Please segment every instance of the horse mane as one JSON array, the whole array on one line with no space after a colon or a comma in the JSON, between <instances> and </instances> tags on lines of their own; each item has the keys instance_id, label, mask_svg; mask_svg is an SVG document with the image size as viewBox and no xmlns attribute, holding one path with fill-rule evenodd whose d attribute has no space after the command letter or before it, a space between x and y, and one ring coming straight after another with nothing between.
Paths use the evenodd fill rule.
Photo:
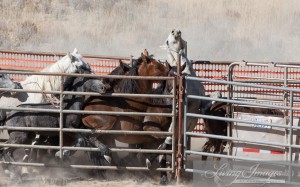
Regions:
<instances>
[{"instance_id":1,"label":"horse mane","mask_svg":"<svg viewBox=\"0 0 300 187\"><path fill-rule=\"evenodd\" d=\"M116 86L118 90L122 93L138 93L138 85L136 80L134 79L122 79ZM138 74L138 66L136 64L132 67L131 67L125 75L132 76L137 76Z\"/></svg>"},{"instance_id":2,"label":"horse mane","mask_svg":"<svg viewBox=\"0 0 300 187\"><path fill-rule=\"evenodd\" d=\"M117 67L110 72L109 75L123 75L127 73L130 69L131 67L128 65L120 61L120 66ZM109 85L106 87L109 87L109 91L110 89L111 91L118 82L117 80L121 80L122 79L108 78L104 78L102 82L107 85Z\"/></svg>"}]
</instances>

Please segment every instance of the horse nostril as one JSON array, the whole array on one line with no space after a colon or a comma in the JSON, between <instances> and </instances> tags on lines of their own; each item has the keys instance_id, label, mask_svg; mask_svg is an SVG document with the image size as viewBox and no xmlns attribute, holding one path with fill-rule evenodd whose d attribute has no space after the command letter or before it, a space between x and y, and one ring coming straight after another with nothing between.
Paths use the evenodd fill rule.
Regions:
<instances>
[{"instance_id":1,"label":"horse nostril","mask_svg":"<svg viewBox=\"0 0 300 187\"><path fill-rule=\"evenodd\" d=\"M101 92L104 93L106 92L106 87L104 86L101 87Z\"/></svg>"}]
</instances>

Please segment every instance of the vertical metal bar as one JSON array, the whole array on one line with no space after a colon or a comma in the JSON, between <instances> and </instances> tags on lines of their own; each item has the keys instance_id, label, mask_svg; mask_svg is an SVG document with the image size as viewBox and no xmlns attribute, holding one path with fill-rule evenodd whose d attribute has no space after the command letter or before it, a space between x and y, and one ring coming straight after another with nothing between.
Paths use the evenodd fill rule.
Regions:
<instances>
[{"instance_id":1,"label":"vertical metal bar","mask_svg":"<svg viewBox=\"0 0 300 187\"><path fill-rule=\"evenodd\" d=\"M61 76L60 94L60 124L59 122L60 126L59 137L60 155L59 155L62 160L63 156L63 152L62 150L63 144L63 130L62 132L63 126L63 92L62 94L63 90L64 80L64 76Z\"/></svg>"},{"instance_id":2,"label":"vertical metal bar","mask_svg":"<svg viewBox=\"0 0 300 187\"><path fill-rule=\"evenodd\" d=\"M187 157L186 150L189 150L190 147L187 147L187 139L191 137L189 135L188 138L186 134L187 130L187 117L186 115L188 106L188 102L187 95L185 95L183 103L184 108L183 112L184 110L183 117L183 169L186 169L186 161ZM183 89L187 90L188 89L188 85L186 79L184 80L185 82L185 88Z\"/></svg>"},{"instance_id":3,"label":"vertical metal bar","mask_svg":"<svg viewBox=\"0 0 300 187\"><path fill-rule=\"evenodd\" d=\"M288 87L288 68L286 67L284 67L284 87ZM284 91L283 97L284 105L284 106L288 106L288 95L287 91ZM288 138L289 134L288 129L285 129L285 143L289 142L289 136ZM287 121L288 112L289 112L288 110L284 110L284 114L285 124L288 125L288 119ZM288 154L285 150L285 159L288 160L289 160L288 158L289 156L289 152Z\"/></svg>"},{"instance_id":4,"label":"vertical metal bar","mask_svg":"<svg viewBox=\"0 0 300 187\"><path fill-rule=\"evenodd\" d=\"M293 144L293 128L292 130L293 124L293 96L294 92L292 91L290 91L290 117L289 134L289 162L292 163L293 159L292 149L291 145ZM289 165L289 181L291 181L292 175L291 177L292 173L292 167L293 166Z\"/></svg>"},{"instance_id":5,"label":"vertical metal bar","mask_svg":"<svg viewBox=\"0 0 300 187\"><path fill-rule=\"evenodd\" d=\"M182 108L183 88L182 82L181 67L181 58L180 54L177 54L178 59L177 66L178 79L179 83L178 92L178 143L177 162L177 183L180 183L181 178L182 166Z\"/></svg>"},{"instance_id":6,"label":"vertical metal bar","mask_svg":"<svg viewBox=\"0 0 300 187\"><path fill-rule=\"evenodd\" d=\"M173 152L172 155L172 172L175 173L175 161L176 149L175 145L176 143L175 139L176 141L176 135L175 137L176 133L176 98L177 94L176 89L176 78L174 78L173 81L173 101L172 110L173 114L172 121L172 151Z\"/></svg>"},{"instance_id":7,"label":"vertical metal bar","mask_svg":"<svg viewBox=\"0 0 300 187\"><path fill-rule=\"evenodd\" d=\"M228 68L228 74L227 81L233 81L233 73L234 67L238 64L231 64ZM228 103L226 105L226 117L230 118L234 116L233 115L232 104ZM227 93L228 91L227 99L230 100L233 98L233 85L229 84L227 86ZM227 122L227 135L229 138L232 134L231 132L233 127L233 123L231 122ZM228 150L227 155L232 155L232 142L228 140L227 143L229 146L228 145Z\"/></svg>"}]
</instances>

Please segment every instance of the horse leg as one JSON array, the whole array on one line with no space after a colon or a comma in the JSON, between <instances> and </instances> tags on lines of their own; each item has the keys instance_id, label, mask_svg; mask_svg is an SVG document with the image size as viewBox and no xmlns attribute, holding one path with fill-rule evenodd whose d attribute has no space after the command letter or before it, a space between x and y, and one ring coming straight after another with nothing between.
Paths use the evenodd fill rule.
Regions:
<instances>
[{"instance_id":1,"label":"horse leg","mask_svg":"<svg viewBox=\"0 0 300 187\"><path fill-rule=\"evenodd\" d=\"M101 142L95 137L91 136L89 139L89 141L93 146L98 148L100 151L100 156L105 158L106 161L111 164L112 159L111 158L111 152L108 147Z\"/></svg>"},{"instance_id":2,"label":"horse leg","mask_svg":"<svg viewBox=\"0 0 300 187\"><path fill-rule=\"evenodd\" d=\"M88 147L89 145L89 143L87 139L88 139L86 135L80 134L78 136L77 134L76 140L72 143L72 147ZM62 157L63 155L63 159L64 159L68 158L76 153L76 150L63 150ZM58 151L55 153L55 157L59 157L60 155L60 151Z\"/></svg>"},{"instance_id":3,"label":"horse leg","mask_svg":"<svg viewBox=\"0 0 300 187\"><path fill-rule=\"evenodd\" d=\"M165 171L161 171L160 185L167 185L169 182L167 175L167 172ZM167 167L166 154L162 154L161 156L160 154L159 165L160 163L160 168L165 168Z\"/></svg>"},{"instance_id":4,"label":"horse leg","mask_svg":"<svg viewBox=\"0 0 300 187\"><path fill-rule=\"evenodd\" d=\"M157 149L160 150L168 150L172 148L172 138L173 137L169 136L167 137L166 137L164 142L162 144L161 143ZM146 160L146 164L148 168L150 168L153 162L157 157L160 154L156 153L152 153ZM169 132L172 132L172 125L171 123L169 130Z\"/></svg>"},{"instance_id":5,"label":"horse leg","mask_svg":"<svg viewBox=\"0 0 300 187\"><path fill-rule=\"evenodd\" d=\"M32 133L26 132L14 131L9 133L9 138L6 142L5 144L28 144L32 139ZM15 162L15 160L13 155L14 151L18 148L12 147L7 147L9 148L4 148L3 153L4 157L3 159L5 162L5 155L9 160L9 162ZM15 174L18 172L14 171L9 171L8 168L3 165L3 169L4 169L6 174L8 174L10 178L15 179L16 177L19 181L21 176ZM26 174L27 174L27 172L23 173Z\"/></svg>"}]
</instances>

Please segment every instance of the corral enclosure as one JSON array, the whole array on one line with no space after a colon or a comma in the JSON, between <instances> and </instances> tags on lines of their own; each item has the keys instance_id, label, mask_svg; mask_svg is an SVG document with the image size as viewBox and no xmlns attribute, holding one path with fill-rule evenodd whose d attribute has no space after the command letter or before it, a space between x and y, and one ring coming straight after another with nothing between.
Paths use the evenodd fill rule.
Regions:
<instances>
[{"instance_id":1,"label":"corral enclosure","mask_svg":"<svg viewBox=\"0 0 300 187\"><path fill-rule=\"evenodd\" d=\"M188 42L188 54L191 59L214 60L280 61L300 61L299 55L300 2L296 0L283 1L279 0L267 0L263 1L257 0L190 0L186 1L174 0L159 0L155 1L145 0L123 0L96 1L82 0L34 0L30 1L20 0L13 1L7 0L0 0L1 13L0 28L0 48L5 49L33 51L64 52L71 51L76 46L82 54L94 54L127 56L132 55L137 56L145 47L158 58L165 59L165 52L158 47L163 44L171 29L176 28L181 29L183 36Z\"/></svg>"},{"instance_id":2,"label":"corral enclosure","mask_svg":"<svg viewBox=\"0 0 300 187\"><path fill-rule=\"evenodd\" d=\"M300 1L290 1L270 0L262 1L254 0L250 1L238 0L233 1L221 0L204 1L206 0L172 1L163 0L155 1L142 0L118 1L58 0L44 1L40 0L26 1L17 0L17 1L0 0L0 6L2 18L0 22L0 49L5 49L25 51L59 52L64 54L68 51L72 51L76 46L81 54L124 56L134 55L136 58L145 47L159 59L166 59L165 52L159 46L164 44L166 38L171 29L176 28L181 30L184 38L188 43L188 55L191 60L229 61L240 60L266 62L271 61L300 62L299 51L299 31ZM219 79L226 78L227 66L221 69L217 66L195 64L194 67L199 77ZM116 65L117 61L108 61L102 64L102 60L91 63L93 67L98 67L97 73L106 74L111 67ZM6 66L20 64L26 66L22 59L10 61L11 57L0 54L1 57L8 58L0 63ZM253 68L248 72L251 77L254 72L265 73L269 75L282 73ZM214 91L211 85L206 85L207 93ZM47 64L53 60L33 59L37 61L42 61ZM298 74L289 74L293 79L297 79ZM38 63L37 69L41 69L44 64ZM110 64L105 69L103 64ZM85 55L87 62L91 59ZM226 88L220 91L227 92ZM27 60L32 60L26 55Z\"/></svg>"}]
</instances>

